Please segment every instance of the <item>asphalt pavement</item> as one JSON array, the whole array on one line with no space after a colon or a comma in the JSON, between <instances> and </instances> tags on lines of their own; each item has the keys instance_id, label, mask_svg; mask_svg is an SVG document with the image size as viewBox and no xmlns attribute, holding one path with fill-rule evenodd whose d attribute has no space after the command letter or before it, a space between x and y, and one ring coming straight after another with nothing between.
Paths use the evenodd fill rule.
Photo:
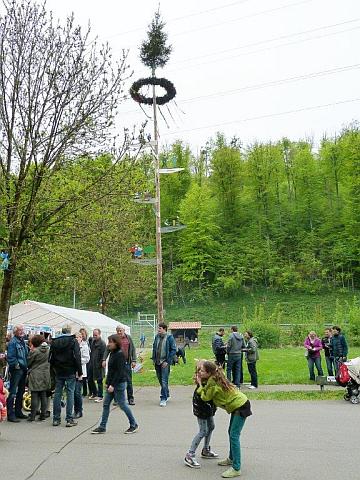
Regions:
<instances>
[{"instance_id":1,"label":"asphalt pavement","mask_svg":"<svg viewBox=\"0 0 360 480\"><path fill-rule=\"evenodd\" d=\"M159 388L145 387L137 389L133 411L140 426L139 433L124 436L123 431L128 427L126 417L116 406L112 409L106 435L90 435L91 429L97 425L103 407L88 400L84 402L85 412L77 427L65 428L65 421L58 427L52 427L51 421L30 423L26 421L16 424L5 422L0 425L0 478L11 480L106 480L182 480L186 479L203 480L219 479L224 467L216 466L216 461L199 459L202 467L198 470L188 468L183 463L183 458L197 430L197 423L191 409L192 387L172 387L172 397L165 409L158 405ZM250 480L308 480L314 478L330 480L337 480L345 476L354 479L358 478L358 427L360 423L360 406L341 401L252 401L253 415L247 420L241 438L243 462L241 477ZM229 417L224 411L218 411L215 420L216 426L211 447L222 457L226 457L228 449L227 428Z\"/></svg>"}]
</instances>

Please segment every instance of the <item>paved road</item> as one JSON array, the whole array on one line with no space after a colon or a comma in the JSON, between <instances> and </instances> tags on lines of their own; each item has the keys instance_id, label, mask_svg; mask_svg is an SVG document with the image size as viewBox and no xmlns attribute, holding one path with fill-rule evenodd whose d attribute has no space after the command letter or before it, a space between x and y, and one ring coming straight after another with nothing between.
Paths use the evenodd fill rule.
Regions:
<instances>
[{"instance_id":1,"label":"paved road","mask_svg":"<svg viewBox=\"0 0 360 480\"><path fill-rule=\"evenodd\" d=\"M187 479L204 480L219 479L223 469L210 460L203 460L201 470L192 470L183 465L183 457L196 430L195 420L191 413L192 387L175 387L172 391L173 398L165 409L158 406L158 388L146 387L137 391L134 412L142 429L136 435L125 435L121 432L127 427L124 415L117 408L112 411L106 435L90 435L89 431L96 424L101 411L101 405L86 401L86 415L75 428L52 427L50 421L32 424L23 421L19 424L4 423L0 425L0 465L1 478L12 480L102 480L138 480L181 480ZM360 421L360 406L350 404L344 401L294 402L253 401L253 416L249 418L242 435L243 477L249 480L308 480L314 477L335 480L345 477L358 479L358 432ZM227 452L227 440L226 433L228 416L221 410L216 416L216 427L211 447L224 457Z\"/></svg>"}]
</instances>

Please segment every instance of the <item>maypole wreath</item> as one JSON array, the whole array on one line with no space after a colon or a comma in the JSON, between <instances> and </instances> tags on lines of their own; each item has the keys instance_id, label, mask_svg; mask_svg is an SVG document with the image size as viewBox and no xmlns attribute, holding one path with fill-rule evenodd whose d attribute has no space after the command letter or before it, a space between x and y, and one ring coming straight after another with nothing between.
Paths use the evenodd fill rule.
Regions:
<instances>
[{"instance_id":1,"label":"maypole wreath","mask_svg":"<svg viewBox=\"0 0 360 480\"><path fill-rule=\"evenodd\" d=\"M167 103L173 99L176 95L176 90L172 82L165 78L149 77L147 78L140 79L134 82L130 90L130 94L133 100L139 103L147 105L153 105L153 97L151 96L147 97L140 93L141 88L145 86L149 86L156 85L161 87L166 90L166 94L162 96L156 96L156 105L163 105Z\"/></svg>"},{"instance_id":2,"label":"maypole wreath","mask_svg":"<svg viewBox=\"0 0 360 480\"><path fill-rule=\"evenodd\" d=\"M140 104L153 105L153 96L146 96L141 93L142 86L159 86L165 89L165 95L156 97L156 104L160 106L170 102L176 95L176 90L172 82L164 78L157 78L155 75L156 68L163 68L169 59L172 49L171 45L167 45L167 35L164 31L164 23L161 19L159 12L156 12L149 29L148 34L148 39L143 42L140 48L140 58L143 64L151 69L152 73L152 77L144 78L138 80L133 83L130 89L130 94L133 100Z\"/></svg>"}]
</instances>

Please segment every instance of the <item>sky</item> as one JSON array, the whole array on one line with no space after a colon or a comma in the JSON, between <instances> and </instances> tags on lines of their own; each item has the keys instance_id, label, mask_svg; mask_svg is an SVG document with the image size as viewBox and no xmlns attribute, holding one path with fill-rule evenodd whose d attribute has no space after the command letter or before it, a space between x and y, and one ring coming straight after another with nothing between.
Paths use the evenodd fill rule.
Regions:
<instances>
[{"instance_id":1,"label":"sky","mask_svg":"<svg viewBox=\"0 0 360 480\"><path fill-rule=\"evenodd\" d=\"M159 128L161 145L165 146L179 139L190 145L196 154L218 130L230 138L235 135L246 145L259 141L276 141L284 137L294 140L309 138L317 144L324 135L333 136L349 123L360 118L360 0L213 0L183 1L161 0L160 9L173 50L169 63L156 74L173 82L177 91L176 99L162 109ZM60 0L47 0L47 4L57 17L63 18L74 11L76 22L85 26L90 22L93 36L97 35L100 41L109 42L115 58L124 49L129 49L128 62L134 74L126 83L127 90L133 81L148 75L146 68L140 63L138 47L146 37L147 27L159 5L158 0L138 0L134 2L119 0ZM147 118L139 106L129 98L119 107L118 129L139 125ZM151 118L151 108L144 107Z\"/></svg>"}]
</instances>

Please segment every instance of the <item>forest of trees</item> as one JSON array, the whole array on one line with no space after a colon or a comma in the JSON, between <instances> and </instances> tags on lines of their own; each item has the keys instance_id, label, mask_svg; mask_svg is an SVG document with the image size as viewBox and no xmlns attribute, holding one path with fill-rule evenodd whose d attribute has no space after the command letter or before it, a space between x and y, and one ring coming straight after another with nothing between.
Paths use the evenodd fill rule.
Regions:
<instances>
[{"instance_id":1,"label":"forest of trees","mask_svg":"<svg viewBox=\"0 0 360 480\"><path fill-rule=\"evenodd\" d=\"M246 147L237 137L229 141L219 133L196 157L181 140L162 152L162 165L184 167L182 174L162 176L162 220L179 217L188 227L180 232L163 235L165 302L173 304L184 302L199 302L210 297L234 297L250 289L262 288L284 291L318 292L324 289L357 289L360 285L360 127L354 123L334 138L324 138L318 149L308 140L294 142L284 138L277 143L255 143ZM78 158L53 176L37 212L37 218L41 219L41 206L73 197L74 201L69 212L26 241L17 262L13 302L28 298L57 303L70 304L71 292L75 286L79 306L96 308L101 297L104 310L116 307L126 311L155 304L155 267L141 267L130 262L129 247L134 243L153 246L155 218L151 206L133 202L135 192L153 191L153 171L151 155L142 154L135 160L127 155L111 169L112 156ZM98 180L80 201L75 195L93 176ZM0 238L7 238L5 223L1 218Z\"/></svg>"}]
</instances>

